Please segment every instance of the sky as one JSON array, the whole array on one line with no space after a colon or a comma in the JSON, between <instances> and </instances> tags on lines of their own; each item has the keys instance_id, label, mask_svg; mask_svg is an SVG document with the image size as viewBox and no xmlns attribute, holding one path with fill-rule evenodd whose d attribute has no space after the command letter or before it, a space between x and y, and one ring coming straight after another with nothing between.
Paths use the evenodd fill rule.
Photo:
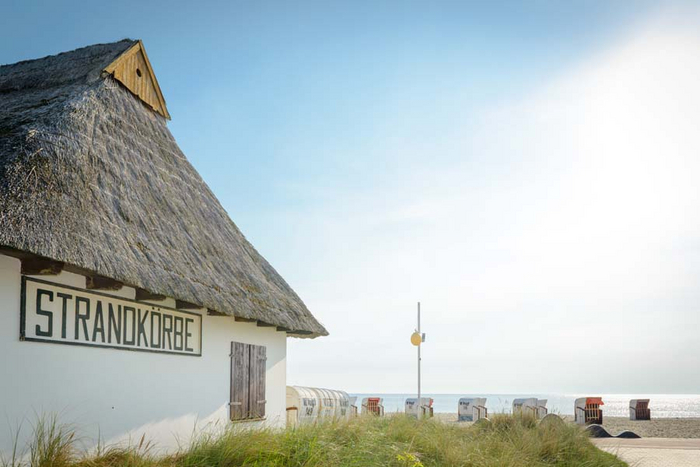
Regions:
<instances>
[{"instance_id":1,"label":"sky","mask_svg":"<svg viewBox=\"0 0 700 467\"><path fill-rule=\"evenodd\" d=\"M700 393L700 193L697 184L700 168L700 5L689 2L606 1L398 2L142 2L48 2L4 0L0 26L0 63L10 63L128 37L143 40L173 118L168 128L244 234L290 284L331 334L319 339L288 339L288 383L374 393L414 392L416 384L416 350L408 340L415 327L417 301L422 303L424 393Z\"/></svg>"}]
</instances>

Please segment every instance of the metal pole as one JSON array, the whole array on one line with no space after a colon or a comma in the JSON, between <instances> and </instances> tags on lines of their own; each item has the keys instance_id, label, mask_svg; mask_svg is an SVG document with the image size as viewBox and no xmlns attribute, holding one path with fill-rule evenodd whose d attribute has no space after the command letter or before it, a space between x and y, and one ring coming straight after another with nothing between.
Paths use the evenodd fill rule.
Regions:
<instances>
[{"instance_id":1,"label":"metal pole","mask_svg":"<svg viewBox=\"0 0 700 467\"><path fill-rule=\"evenodd\" d=\"M421 391L421 345L417 345L418 359L418 374L417 372L418 380L418 401L417 401L419 409L419 417L422 417ZM418 334L422 336L421 334L420 319L420 302L418 302L417 309L417 323L418 327L417 330Z\"/></svg>"}]
</instances>

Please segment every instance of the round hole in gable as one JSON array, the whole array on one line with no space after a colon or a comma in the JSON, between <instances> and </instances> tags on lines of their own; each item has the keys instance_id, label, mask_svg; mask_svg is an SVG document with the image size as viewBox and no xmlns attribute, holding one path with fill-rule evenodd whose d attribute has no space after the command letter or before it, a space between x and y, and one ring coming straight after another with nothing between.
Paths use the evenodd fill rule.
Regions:
<instances>
[{"instance_id":1,"label":"round hole in gable","mask_svg":"<svg viewBox=\"0 0 700 467\"><path fill-rule=\"evenodd\" d=\"M138 68L137 67L136 72L137 76L140 77L142 76L142 73L140 69Z\"/></svg>"}]
</instances>

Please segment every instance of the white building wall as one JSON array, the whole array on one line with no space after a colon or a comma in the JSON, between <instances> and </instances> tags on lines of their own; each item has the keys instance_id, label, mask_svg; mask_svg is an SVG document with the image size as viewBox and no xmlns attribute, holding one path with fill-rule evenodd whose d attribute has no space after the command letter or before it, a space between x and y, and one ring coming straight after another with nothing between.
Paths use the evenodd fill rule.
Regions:
<instances>
[{"instance_id":1,"label":"white building wall","mask_svg":"<svg viewBox=\"0 0 700 467\"><path fill-rule=\"evenodd\" d=\"M208 316L202 309L202 356L198 357L37 342L19 341L21 280L20 261L0 254L0 453L10 450L16 433L20 426L20 446L30 436L32 427L39 415L58 414L60 421L71 424L86 441L87 447L95 443L98 435L109 444L131 440L137 443L143 434L160 448L172 449L188 441L193 431L223 427L228 424L228 406L230 391L230 350L232 341L267 346L266 401L266 424L283 426L285 422L286 358L286 334L269 327L258 327L253 323L235 322L232 317ZM85 277L63 271L60 275L40 277L55 283L85 288ZM134 299L134 289L126 287L112 295ZM174 300L167 299L157 304L174 307Z\"/></svg>"}]
</instances>

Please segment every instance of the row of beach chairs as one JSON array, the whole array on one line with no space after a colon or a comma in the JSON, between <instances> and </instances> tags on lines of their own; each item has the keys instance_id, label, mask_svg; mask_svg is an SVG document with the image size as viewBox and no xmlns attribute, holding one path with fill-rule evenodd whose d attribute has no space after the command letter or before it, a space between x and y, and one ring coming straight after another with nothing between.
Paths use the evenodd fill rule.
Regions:
<instances>
[{"instance_id":1,"label":"row of beach chairs","mask_svg":"<svg viewBox=\"0 0 700 467\"><path fill-rule=\"evenodd\" d=\"M575 422L581 424L603 424L603 409L601 408L604 404L601 397L589 397L576 399L575 404ZM630 420L651 420L651 413L649 407L650 399L631 399L629 405L629 412Z\"/></svg>"},{"instance_id":2,"label":"row of beach chairs","mask_svg":"<svg viewBox=\"0 0 700 467\"><path fill-rule=\"evenodd\" d=\"M425 398L421 397L419 402L417 398L408 398L405 402L405 414L418 417L433 417L434 413L433 404L433 398ZM384 414L383 398L379 397L368 397L363 399L361 407L362 413L375 415L378 416L383 416Z\"/></svg>"},{"instance_id":3,"label":"row of beach chairs","mask_svg":"<svg viewBox=\"0 0 700 467\"><path fill-rule=\"evenodd\" d=\"M603 424L603 401L601 397L576 398L574 406L574 414L575 422L579 424ZM486 398L460 398L458 404L458 421L467 421L474 422L488 417L488 410L486 406ZM547 399L527 398L520 398L513 401L513 414L528 414L540 419L547 415ZM433 399L421 397L419 402L417 398L408 398L405 402L405 414L420 417L433 417ZM651 420L649 405L650 399L631 399L629 405L630 420ZM369 397L362 400L362 412L380 416L384 415L383 397Z\"/></svg>"}]
</instances>

